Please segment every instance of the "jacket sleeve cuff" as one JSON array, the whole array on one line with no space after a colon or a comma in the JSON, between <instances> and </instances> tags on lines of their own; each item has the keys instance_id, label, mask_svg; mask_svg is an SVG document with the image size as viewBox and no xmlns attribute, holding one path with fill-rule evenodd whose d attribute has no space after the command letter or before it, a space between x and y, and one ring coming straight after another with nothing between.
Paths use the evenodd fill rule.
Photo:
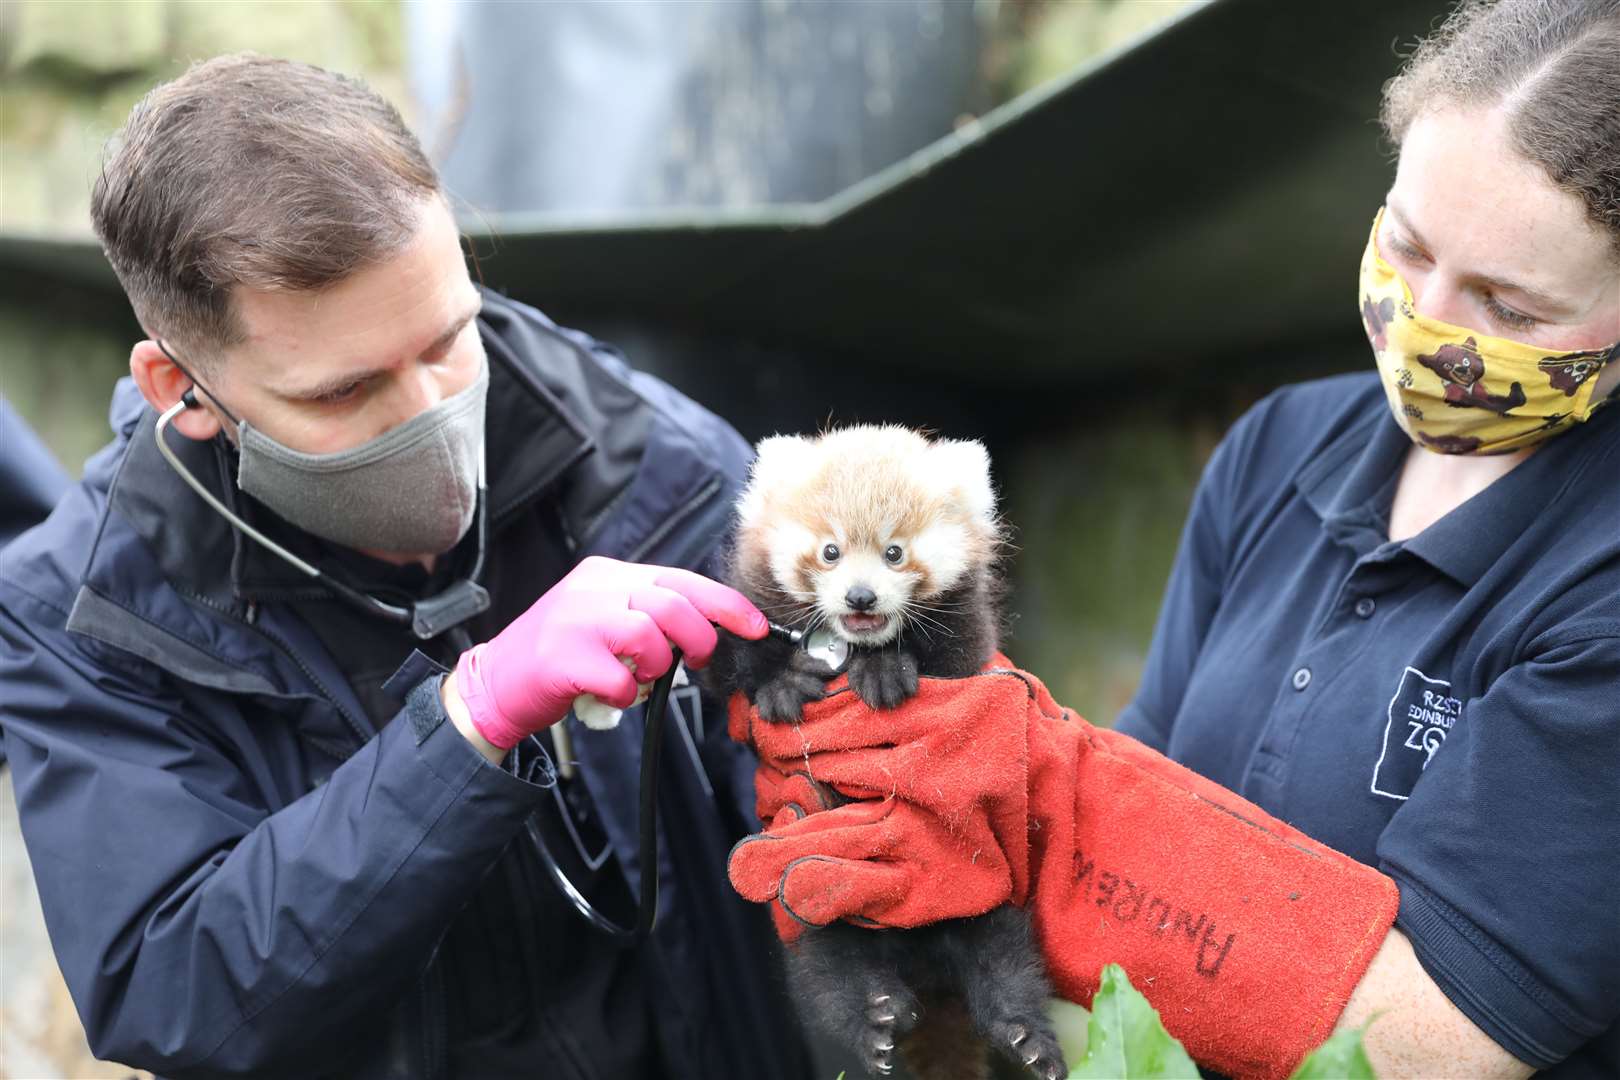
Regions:
<instances>
[{"instance_id":1,"label":"jacket sleeve cuff","mask_svg":"<svg viewBox=\"0 0 1620 1080\"><path fill-rule=\"evenodd\" d=\"M538 741L530 736L507 753L500 766L494 766L449 722L440 694L440 686L447 673L429 660L432 669L406 695L404 717L410 724L416 744L430 768L448 781L468 778L496 793L504 788L520 798L532 797L534 791L554 786L557 772L550 757ZM481 769L489 773L488 777L477 775Z\"/></svg>"}]
</instances>

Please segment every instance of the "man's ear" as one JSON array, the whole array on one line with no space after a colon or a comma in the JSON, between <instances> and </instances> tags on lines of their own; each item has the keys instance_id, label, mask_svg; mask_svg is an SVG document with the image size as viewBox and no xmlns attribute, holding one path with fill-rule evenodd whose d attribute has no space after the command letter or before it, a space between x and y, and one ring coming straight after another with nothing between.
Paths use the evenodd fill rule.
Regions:
<instances>
[{"instance_id":1,"label":"man's ear","mask_svg":"<svg viewBox=\"0 0 1620 1080\"><path fill-rule=\"evenodd\" d=\"M155 341L148 339L134 344L130 357L130 369L132 377L146 401L161 413L172 407L193 384L192 380L166 357ZM209 404L207 395L198 389L195 398L199 407L186 409L175 417L169 426L189 438L201 441L213 438L221 429L221 423Z\"/></svg>"}]
</instances>

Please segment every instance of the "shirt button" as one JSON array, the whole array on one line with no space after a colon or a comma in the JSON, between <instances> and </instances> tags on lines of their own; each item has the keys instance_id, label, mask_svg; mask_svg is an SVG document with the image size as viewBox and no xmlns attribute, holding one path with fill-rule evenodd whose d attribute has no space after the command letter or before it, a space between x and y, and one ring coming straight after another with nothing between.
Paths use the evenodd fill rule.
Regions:
<instances>
[{"instance_id":1,"label":"shirt button","mask_svg":"<svg viewBox=\"0 0 1620 1080\"><path fill-rule=\"evenodd\" d=\"M1291 680L1293 688L1297 691L1302 691L1307 688L1311 681L1312 673L1308 667L1301 667L1294 672Z\"/></svg>"},{"instance_id":2,"label":"shirt button","mask_svg":"<svg viewBox=\"0 0 1620 1080\"><path fill-rule=\"evenodd\" d=\"M1370 597L1363 597L1357 601L1354 607L1354 611L1357 616L1365 619L1370 617L1374 612L1376 608L1376 603L1374 599Z\"/></svg>"}]
</instances>

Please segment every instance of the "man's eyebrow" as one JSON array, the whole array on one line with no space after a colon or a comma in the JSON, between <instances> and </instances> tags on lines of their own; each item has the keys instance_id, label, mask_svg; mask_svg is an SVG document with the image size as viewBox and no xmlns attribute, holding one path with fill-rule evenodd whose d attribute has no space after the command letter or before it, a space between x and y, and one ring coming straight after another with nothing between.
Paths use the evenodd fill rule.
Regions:
<instances>
[{"instance_id":1,"label":"man's eyebrow","mask_svg":"<svg viewBox=\"0 0 1620 1080\"><path fill-rule=\"evenodd\" d=\"M390 365L377 368L341 373L307 387L291 388L279 392L282 397L297 401L316 401L333 395L352 386L366 382L392 371Z\"/></svg>"},{"instance_id":2,"label":"man's eyebrow","mask_svg":"<svg viewBox=\"0 0 1620 1080\"><path fill-rule=\"evenodd\" d=\"M1528 298L1542 313L1554 317L1572 317L1575 313L1574 308L1558 298L1516 282L1483 274L1472 273L1467 276L1475 281L1489 285L1497 289L1514 291ZM1386 200L1386 208L1413 244L1432 255L1429 246L1392 201Z\"/></svg>"},{"instance_id":3,"label":"man's eyebrow","mask_svg":"<svg viewBox=\"0 0 1620 1080\"><path fill-rule=\"evenodd\" d=\"M302 401L314 401L333 395L350 387L387 374L393 369L393 365L384 365L378 367L337 374L310 386L281 391L281 396L288 399ZM468 312L460 317L442 334L424 349L424 353L432 352L451 343L481 311L481 301Z\"/></svg>"},{"instance_id":4,"label":"man's eyebrow","mask_svg":"<svg viewBox=\"0 0 1620 1080\"><path fill-rule=\"evenodd\" d=\"M459 318L424 351L429 352L447 345L457 337L465 328L482 311L482 300L481 296L471 309Z\"/></svg>"}]
</instances>

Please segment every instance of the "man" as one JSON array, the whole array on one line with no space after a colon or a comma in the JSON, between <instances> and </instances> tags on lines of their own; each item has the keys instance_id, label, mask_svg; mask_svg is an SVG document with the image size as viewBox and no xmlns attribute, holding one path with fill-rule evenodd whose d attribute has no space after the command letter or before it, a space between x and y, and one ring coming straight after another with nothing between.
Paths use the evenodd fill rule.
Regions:
<instances>
[{"instance_id":1,"label":"man","mask_svg":"<svg viewBox=\"0 0 1620 1080\"><path fill-rule=\"evenodd\" d=\"M721 626L758 637L764 619L736 594L692 571L712 571L749 449L727 425L590 339L471 282L439 180L395 111L361 84L304 65L241 55L204 62L142 100L109 153L92 199L96 230L145 330L111 406L115 437L49 519L0 557L0 722L52 942L96 1054L169 1075L492 1076L799 1075L804 1063L766 964L768 931L725 884L724 853L753 824L748 771L712 705L681 689L669 709L682 729L661 773L661 916L650 940L629 950L587 927L541 865L544 846L594 906L626 922L637 892L639 712L608 732L553 729L581 692L620 707L671 664L671 641L700 666Z\"/></svg>"}]
</instances>

